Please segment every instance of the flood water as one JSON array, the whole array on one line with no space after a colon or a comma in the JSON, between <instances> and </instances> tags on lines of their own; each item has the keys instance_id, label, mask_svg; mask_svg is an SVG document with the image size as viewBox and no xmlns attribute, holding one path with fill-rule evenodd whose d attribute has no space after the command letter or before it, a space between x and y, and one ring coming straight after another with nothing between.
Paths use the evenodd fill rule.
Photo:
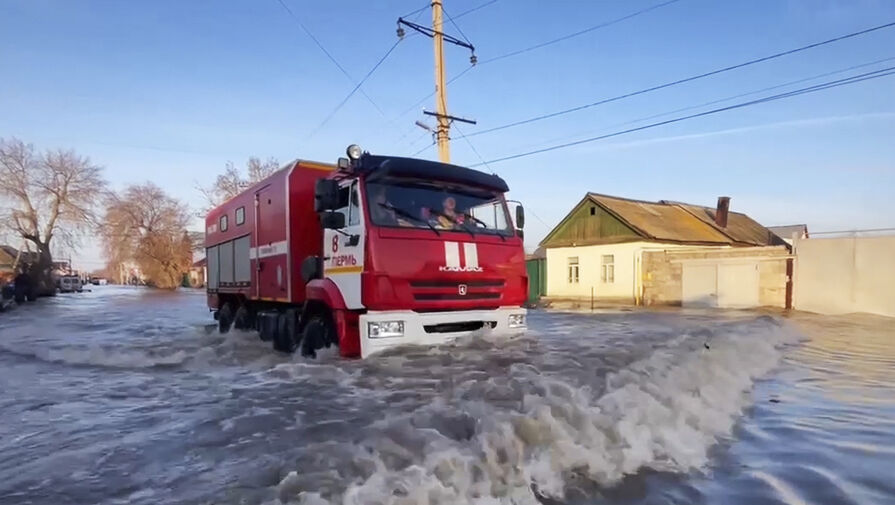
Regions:
<instances>
[{"instance_id":1,"label":"flood water","mask_svg":"<svg viewBox=\"0 0 895 505\"><path fill-rule=\"evenodd\" d=\"M895 320L866 316L831 317L803 314L786 317L736 312L632 311L597 313L532 312L527 336L506 342L483 337L440 348L403 350L365 361L347 361L328 354L314 361L276 354L254 335L236 332L223 336L205 331L211 321L201 292L162 293L143 289L102 286L89 293L64 295L19 307L0 316L0 504L338 503L343 504L757 504L895 504Z\"/></svg>"}]
</instances>

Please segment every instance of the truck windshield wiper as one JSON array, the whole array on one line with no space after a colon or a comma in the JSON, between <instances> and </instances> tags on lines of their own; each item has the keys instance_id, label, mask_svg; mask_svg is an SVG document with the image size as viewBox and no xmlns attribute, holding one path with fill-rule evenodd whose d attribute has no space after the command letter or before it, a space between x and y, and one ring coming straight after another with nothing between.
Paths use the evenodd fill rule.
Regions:
<instances>
[{"instance_id":1,"label":"truck windshield wiper","mask_svg":"<svg viewBox=\"0 0 895 505\"><path fill-rule=\"evenodd\" d=\"M491 230L485 222L468 213L462 214L467 218L472 220L481 225L487 230ZM497 235L505 242L506 238L499 230L495 230Z\"/></svg>"},{"instance_id":2,"label":"truck windshield wiper","mask_svg":"<svg viewBox=\"0 0 895 505\"><path fill-rule=\"evenodd\" d=\"M457 221L449 216L443 213L433 209L430 209L430 213L431 212L438 216L442 217L450 221L455 225L459 224L463 229L465 231L469 233L473 237L475 237L475 233L467 226L465 222L461 223Z\"/></svg>"},{"instance_id":3,"label":"truck windshield wiper","mask_svg":"<svg viewBox=\"0 0 895 505\"><path fill-rule=\"evenodd\" d=\"M396 213L396 214L409 219L424 223L438 236L440 236L440 232L430 223L426 220L416 216L409 212L403 209L394 206L388 203L380 202L379 201L379 205Z\"/></svg>"}]
</instances>

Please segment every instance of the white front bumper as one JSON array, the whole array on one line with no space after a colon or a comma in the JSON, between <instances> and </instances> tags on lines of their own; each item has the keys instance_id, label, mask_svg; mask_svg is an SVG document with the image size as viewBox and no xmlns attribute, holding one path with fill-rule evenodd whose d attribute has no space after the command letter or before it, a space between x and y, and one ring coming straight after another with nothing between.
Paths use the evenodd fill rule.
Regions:
<instances>
[{"instance_id":1,"label":"white front bumper","mask_svg":"<svg viewBox=\"0 0 895 505\"><path fill-rule=\"evenodd\" d=\"M418 313L413 311L372 311L360 316L360 332L361 356L365 358L382 350L403 345L436 345L449 342L457 338L473 334L482 330L462 331L446 333L438 332L428 333L424 327L449 323L477 322L494 323L494 327L488 331L488 324L485 330L498 335L514 336L525 332L526 326L510 328L508 319L510 315L527 313L526 309L517 307L504 307L493 310L482 310ZM368 334L368 322L400 321L404 323L404 336L370 338Z\"/></svg>"}]
</instances>

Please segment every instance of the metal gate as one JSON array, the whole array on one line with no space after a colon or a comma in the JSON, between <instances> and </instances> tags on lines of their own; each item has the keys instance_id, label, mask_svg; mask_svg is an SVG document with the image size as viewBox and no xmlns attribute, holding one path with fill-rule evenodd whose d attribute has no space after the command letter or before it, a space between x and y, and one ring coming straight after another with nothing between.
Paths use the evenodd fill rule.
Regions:
<instances>
[{"instance_id":1,"label":"metal gate","mask_svg":"<svg viewBox=\"0 0 895 505\"><path fill-rule=\"evenodd\" d=\"M759 282L759 265L757 261L731 263L727 262L697 263L684 263L682 273L682 301L684 306L692 306L730 308L746 308L759 306L760 287Z\"/></svg>"}]
</instances>

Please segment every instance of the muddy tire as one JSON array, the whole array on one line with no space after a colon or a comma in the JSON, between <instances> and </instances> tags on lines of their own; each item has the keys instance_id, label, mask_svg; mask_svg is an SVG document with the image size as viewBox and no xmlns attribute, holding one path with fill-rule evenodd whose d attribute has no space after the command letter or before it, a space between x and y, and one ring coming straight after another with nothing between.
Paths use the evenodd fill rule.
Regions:
<instances>
[{"instance_id":1,"label":"muddy tire","mask_svg":"<svg viewBox=\"0 0 895 505\"><path fill-rule=\"evenodd\" d=\"M245 305L239 305L241 306L237 309L233 318L233 328L237 330L249 330L253 329L253 323L251 314Z\"/></svg>"},{"instance_id":2,"label":"muddy tire","mask_svg":"<svg viewBox=\"0 0 895 505\"><path fill-rule=\"evenodd\" d=\"M226 303L218 310L218 321L219 331L221 334L225 334L229 332L233 323L233 310L231 304Z\"/></svg>"},{"instance_id":3,"label":"muddy tire","mask_svg":"<svg viewBox=\"0 0 895 505\"><path fill-rule=\"evenodd\" d=\"M316 315L309 320L304 329L302 340L301 352L304 357L316 358L316 351L325 347L329 347L335 343L334 328L329 318L322 315Z\"/></svg>"},{"instance_id":4,"label":"muddy tire","mask_svg":"<svg viewBox=\"0 0 895 505\"><path fill-rule=\"evenodd\" d=\"M278 317L278 326L276 334L273 340L273 348L278 351L288 353L293 353L299 347L300 339L295 330L295 312L290 310L282 313Z\"/></svg>"}]
</instances>

